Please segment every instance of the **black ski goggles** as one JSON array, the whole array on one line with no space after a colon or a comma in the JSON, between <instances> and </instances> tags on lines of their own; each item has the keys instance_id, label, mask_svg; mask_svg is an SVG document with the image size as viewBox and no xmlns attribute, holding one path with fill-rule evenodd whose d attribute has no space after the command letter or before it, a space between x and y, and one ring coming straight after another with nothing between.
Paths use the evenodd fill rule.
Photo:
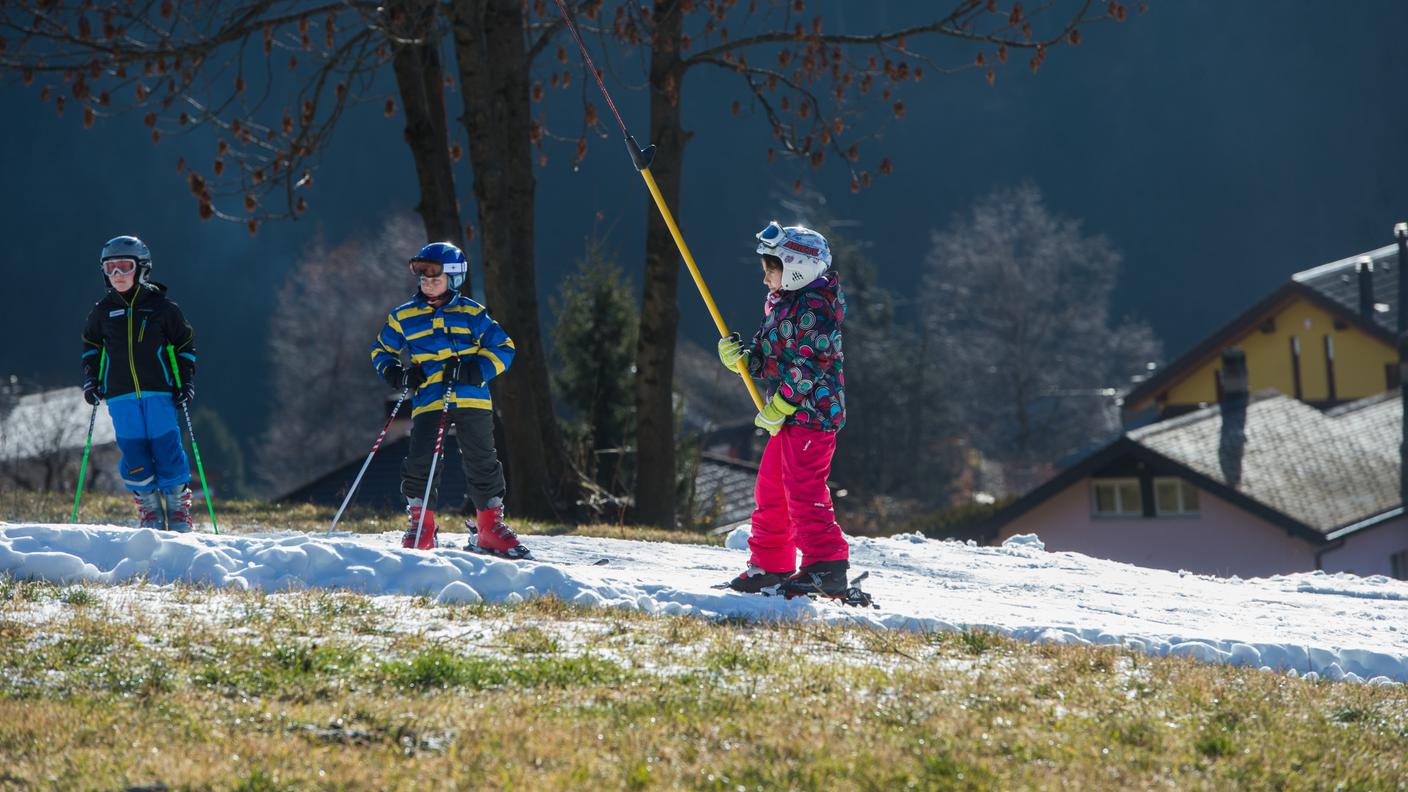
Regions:
<instances>
[{"instance_id":1,"label":"black ski goggles","mask_svg":"<svg viewBox=\"0 0 1408 792\"><path fill-rule=\"evenodd\" d=\"M422 259L414 259L409 262L410 270L419 277L424 278L437 278L444 275L444 266L441 262Z\"/></svg>"}]
</instances>

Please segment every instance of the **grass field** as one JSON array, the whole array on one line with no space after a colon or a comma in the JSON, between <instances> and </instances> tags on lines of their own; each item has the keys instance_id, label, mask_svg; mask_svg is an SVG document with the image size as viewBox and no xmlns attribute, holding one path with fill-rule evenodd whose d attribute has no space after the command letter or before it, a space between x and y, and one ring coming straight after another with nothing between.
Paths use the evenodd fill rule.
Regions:
<instances>
[{"instance_id":1,"label":"grass field","mask_svg":"<svg viewBox=\"0 0 1408 792\"><path fill-rule=\"evenodd\" d=\"M336 510L330 507L308 504L287 504L253 500L216 500L216 518L222 533L243 533L274 530L327 531ZM724 537L700 531L667 530L633 526L605 524L570 525L539 522L510 517L509 522L520 534L572 534L584 536L722 545ZM73 515L73 494L12 490L0 493L0 520L62 524L70 522ZM135 509L130 496L89 493L83 496L80 508L80 523L135 525ZM400 511L377 511L352 506L339 521L338 530L356 533L376 533L405 530L407 517ZM197 493L192 510L198 529L210 523L205 505ZM451 514L444 519L444 530L464 531L457 521L463 517Z\"/></svg>"},{"instance_id":2,"label":"grass field","mask_svg":"<svg viewBox=\"0 0 1408 792\"><path fill-rule=\"evenodd\" d=\"M176 585L58 586L0 576L0 789L123 790L561 789L872 790L913 789L1408 789L1408 687L1324 682L1113 648L1022 643L983 631L918 633L809 622L745 623L575 607L547 598L510 606L440 606L423 597L373 597L334 591L251 593ZM219 512L226 530L325 529L331 510L227 501ZM0 516L64 523L72 503L0 495ZM719 538L608 526L575 528L526 524L524 530L717 543ZM127 499L99 496L85 502L84 522L130 521ZM401 516L354 513L344 526L355 531L399 530Z\"/></svg>"}]
</instances>

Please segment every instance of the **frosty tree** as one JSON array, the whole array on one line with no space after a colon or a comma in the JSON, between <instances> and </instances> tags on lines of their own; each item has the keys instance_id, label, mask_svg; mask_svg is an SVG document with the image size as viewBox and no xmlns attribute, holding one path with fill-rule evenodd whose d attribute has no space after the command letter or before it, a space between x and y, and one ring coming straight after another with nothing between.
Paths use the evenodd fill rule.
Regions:
<instances>
[{"instance_id":1,"label":"frosty tree","mask_svg":"<svg viewBox=\"0 0 1408 792\"><path fill-rule=\"evenodd\" d=\"M1085 233L1079 221L1050 213L1035 186L994 189L933 237L923 286L932 308L925 312L924 329L930 351L958 386L959 421L982 451L1011 462L1050 461L1116 428L1110 424L1116 392L1160 355L1160 346L1147 325L1133 320L1114 321L1109 302L1123 257L1104 236Z\"/></svg>"}]
</instances>

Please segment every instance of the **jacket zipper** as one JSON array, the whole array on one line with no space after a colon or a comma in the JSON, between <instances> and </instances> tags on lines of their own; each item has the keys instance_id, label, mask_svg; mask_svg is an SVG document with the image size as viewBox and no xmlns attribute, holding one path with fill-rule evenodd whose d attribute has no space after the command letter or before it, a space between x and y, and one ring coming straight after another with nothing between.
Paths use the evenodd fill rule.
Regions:
<instances>
[{"instance_id":1,"label":"jacket zipper","mask_svg":"<svg viewBox=\"0 0 1408 792\"><path fill-rule=\"evenodd\" d=\"M454 341L452 329L449 324L447 317L441 312L441 308L435 311L441 319L443 329L445 333L447 341L453 356L458 354ZM454 386L456 384L448 381L446 385L445 397L448 403L452 398L456 407L458 405L458 396ZM442 307L447 308L454 302L455 295ZM443 363L442 366L442 379L444 368Z\"/></svg>"},{"instance_id":2,"label":"jacket zipper","mask_svg":"<svg viewBox=\"0 0 1408 792\"><path fill-rule=\"evenodd\" d=\"M139 344L143 341L148 319L144 318L139 332L138 339L137 338Z\"/></svg>"},{"instance_id":3,"label":"jacket zipper","mask_svg":"<svg viewBox=\"0 0 1408 792\"><path fill-rule=\"evenodd\" d=\"M131 302L127 305L127 347L129 366L137 398L142 398L142 394L140 384L135 366L134 347L132 329L135 305L140 292L134 292Z\"/></svg>"}]
</instances>

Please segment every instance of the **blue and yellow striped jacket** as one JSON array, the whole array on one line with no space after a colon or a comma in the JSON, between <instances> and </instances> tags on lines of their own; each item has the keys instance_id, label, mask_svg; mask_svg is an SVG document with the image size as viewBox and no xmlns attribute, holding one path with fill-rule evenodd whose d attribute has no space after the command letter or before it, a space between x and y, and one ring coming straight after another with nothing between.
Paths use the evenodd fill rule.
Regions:
<instances>
[{"instance_id":1,"label":"blue and yellow striped jacket","mask_svg":"<svg viewBox=\"0 0 1408 792\"><path fill-rule=\"evenodd\" d=\"M414 299L392 310L371 348L371 361L379 375L388 366L399 363L401 350L409 349L412 364L419 364L428 378L412 397L412 416L443 409L445 390L442 375L444 363L449 357L476 358L483 372L485 385L454 384L450 394L450 408L491 409L492 404L487 382L507 369L515 356L514 342L489 315L483 305L457 294L441 308L434 308L418 292Z\"/></svg>"}]
</instances>

